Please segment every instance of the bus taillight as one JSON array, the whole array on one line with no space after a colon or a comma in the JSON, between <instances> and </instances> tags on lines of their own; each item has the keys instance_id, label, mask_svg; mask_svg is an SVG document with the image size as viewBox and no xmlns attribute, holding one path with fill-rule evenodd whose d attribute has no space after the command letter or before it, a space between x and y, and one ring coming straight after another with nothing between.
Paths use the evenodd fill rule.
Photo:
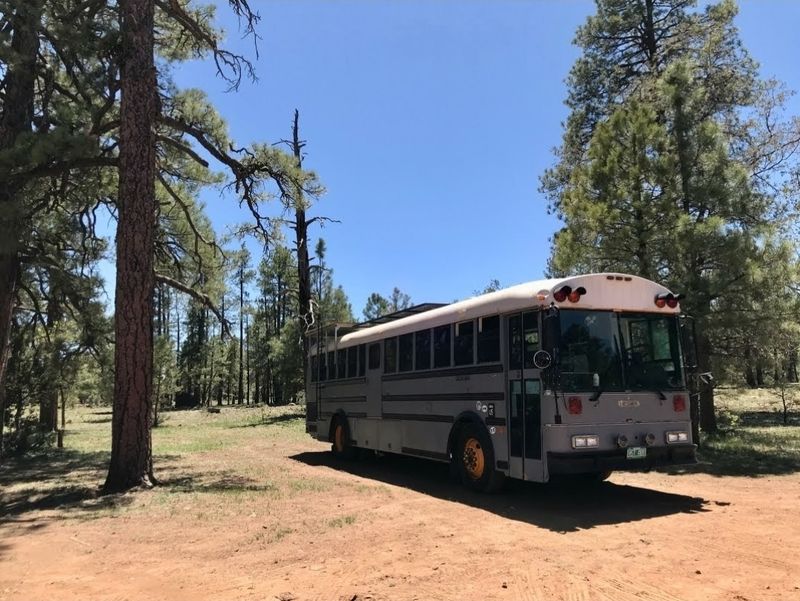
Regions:
<instances>
[{"instance_id":1,"label":"bus taillight","mask_svg":"<svg viewBox=\"0 0 800 601\"><path fill-rule=\"evenodd\" d=\"M686 409L686 400L685 396L681 395L675 395L673 398L673 407L675 412L684 412Z\"/></svg>"},{"instance_id":2,"label":"bus taillight","mask_svg":"<svg viewBox=\"0 0 800 601\"><path fill-rule=\"evenodd\" d=\"M582 413L582 402L580 397L568 397L568 413L574 415L578 415Z\"/></svg>"}]
</instances>

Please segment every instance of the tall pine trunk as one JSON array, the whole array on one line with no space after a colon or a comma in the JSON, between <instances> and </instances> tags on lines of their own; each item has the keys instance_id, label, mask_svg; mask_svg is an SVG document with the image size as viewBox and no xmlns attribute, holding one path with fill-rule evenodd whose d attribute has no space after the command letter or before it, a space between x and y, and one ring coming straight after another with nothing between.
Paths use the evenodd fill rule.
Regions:
<instances>
[{"instance_id":1,"label":"tall pine trunk","mask_svg":"<svg viewBox=\"0 0 800 601\"><path fill-rule=\"evenodd\" d=\"M14 59L5 64L4 94L0 124L0 153L12 149L20 136L31 131L34 109L36 60L39 47L39 32L42 14L43 0L27 0L16 4L16 12L9 19L11 30L11 49ZM20 270L20 237L23 231L24 208L21 201L19 187L7 180L0 180L0 388L5 385L6 367L8 363L11 325L17 282Z\"/></svg>"},{"instance_id":2,"label":"tall pine trunk","mask_svg":"<svg viewBox=\"0 0 800 601\"><path fill-rule=\"evenodd\" d=\"M119 182L115 308L115 374L111 461L104 488L107 492L120 491L140 485L151 485L153 481L150 419L153 383L153 333L154 237L156 221L155 186L155 148L154 125L158 110L156 70L154 63L154 0L119 0L122 42Z\"/></svg>"},{"instance_id":3,"label":"tall pine trunk","mask_svg":"<svg viewBox=\"0 0 800 601\"><path fill-rule=\"evenodd\" d=\"M305 204L302 192L299 188L296 193L295 206L295 239L297 254L299 315L300 331L302 335L303 355L303 369L304 379L307 372L309 351L308 344L307 329L311 327L312 321L310 267L308 244L308 222L306 218ZM295 109L293 128L292 149L298 168L302 168L302 150L303 144L299 137L299 111Z\"/></svg>"}]
</instances>

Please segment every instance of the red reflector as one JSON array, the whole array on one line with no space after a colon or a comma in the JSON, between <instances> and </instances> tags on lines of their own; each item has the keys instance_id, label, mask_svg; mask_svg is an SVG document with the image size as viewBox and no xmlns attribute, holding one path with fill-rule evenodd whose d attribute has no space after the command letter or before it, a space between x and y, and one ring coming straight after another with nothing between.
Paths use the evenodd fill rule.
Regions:
<instances>
[{"instance_id":1,"label":"red reflector","mask_svg":"<svg viewBox=\"0 0 800 601\"><path fill-rule=\"evenodd\" d=\"M666 305L666 300L663 298L656 298L655 303L658 308L664 308Z\"/></svg>"},{"instance_id":2,"label":"red reflector","mask_svg":"<svg viewBox=\"0 0 800 601\"><path fill-rule=\"evenodd\" d=\"M666 302L669 308L676 308L678 305L678 299L671 297L666 300Z\"/></svg>"},{"instance_id":3,"label":"red reflector","mask_svg":"<svg viewBox=\"0 0 800 601\"><path fill-rule=\"evenodd\" d=\"M686 409L686 398L681 395L677 395L673 397L673 406L675 412L684 412Z\"/></svg>"},{"instance_id":4,"label":"red reflector","mask_svg":"<svg viewBox=\"0 0 800 601\"><path fill-rule=\"evenodd\" d=\"M582 413L582 402L580 397L568 397L568 411L570 414L577 415Z\"/></svg>"},{"instance_id":5,"label":"red reflector","mask_svg":"<svg viewBox=\"0 0 800 601\"><path fill-rule=\"evenodd\" d=\"M581 296L579 292L577 291L573 291L568 295L568 299L571 303L575 303L579 301Z\"/></svg>"},{"instance_id":6,"label":"red reflector","mask_svg":"<svg viewBox=\"0 0 800 601\"><path fill-rule=\"evenodd\" d=\"M554 300L557 302L564 302L567 298L572 292L572 288L568 286L564 286L553 294Z\"/></svg>"}]
</instances>

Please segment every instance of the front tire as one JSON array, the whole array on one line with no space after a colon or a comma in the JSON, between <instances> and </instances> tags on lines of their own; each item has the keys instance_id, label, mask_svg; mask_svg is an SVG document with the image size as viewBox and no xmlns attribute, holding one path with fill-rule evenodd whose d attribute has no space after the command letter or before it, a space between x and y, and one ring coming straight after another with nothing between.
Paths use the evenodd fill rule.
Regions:
<instances>
[{"instance_id":1,"label":"front tire","mask_svg":"<svg viewBox=\"0 0 800 601\"><path fill-rule=\"evenodd\" d=\"M476 424L468 424L460 431L459 442L454 459L462 483L467 487L480 492L496 492L502 488L504 481L504 474L495 470L495 457L492 443L484 427Z\"/></svg>"}]
</instances>

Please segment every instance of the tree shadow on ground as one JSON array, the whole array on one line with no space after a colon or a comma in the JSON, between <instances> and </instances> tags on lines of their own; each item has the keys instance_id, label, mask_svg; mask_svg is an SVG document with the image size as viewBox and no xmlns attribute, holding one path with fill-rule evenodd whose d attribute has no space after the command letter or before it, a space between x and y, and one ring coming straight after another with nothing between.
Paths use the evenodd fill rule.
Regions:
<instances>
[{"instance_id":1,"label":"tree shadow on ground","mask_svg":"<svg viewBox=\"0 0 800 601\"><path fill-rule=\"evenodd\" d=\"M172 477L163 477L159 479L159 489L172 493L226 493L269 492L278 491L277 487L270 483L265 483L230 472L216 474L211 478L203 474L193 475L184 475Z\"/></svg>"},{"instance_id":2,"label":"tree shadow on ground","mask_svg":"<svg viewBox=\"0 0 800 601\"><path fill-rule=\"evenodd\" d=\"M241 424L233 424L228 427L233 428L247 428L272 425L305 419L305 415L301 413L288 413L269 416L265 416L257 421Z\"/></svg>"},{"instance_id":3,"label":"tree shadow on ground","mask_svg":"<svg viewBox=\"0 0 800 601\"><path fill-rule=\"evenodd\" d=\"M118 506L129 501L120 495L101 495L99 487L108 464L110 452L84 452L68 449L60 449L34 456L9 460L0 470L0 526L6 523L25 521L19 518L31 512L56 509L70 513L85 513Z\"/></svg>"},{"instance_id":4,"label":"tree shadow on ground","mask_svg":"<svg viewBox=\"0 0 800 601\"><path fill-rule=\"evenodd\" d=\"M449 465L397 455L347 462L335 459L330 452L305 452L289 457L307 465L330 468L366 478L410 489L435 497L483 509L509 519L528 523L557 532L572 532L597 526L630 522L679 513L694 513L706 511L707 501L701 498L606 482L592 485L561 482L542 485L519 481L509 481L505 491L496 495L487 495L471 492L449 478Z\"/></svg>"}]
</instances>

